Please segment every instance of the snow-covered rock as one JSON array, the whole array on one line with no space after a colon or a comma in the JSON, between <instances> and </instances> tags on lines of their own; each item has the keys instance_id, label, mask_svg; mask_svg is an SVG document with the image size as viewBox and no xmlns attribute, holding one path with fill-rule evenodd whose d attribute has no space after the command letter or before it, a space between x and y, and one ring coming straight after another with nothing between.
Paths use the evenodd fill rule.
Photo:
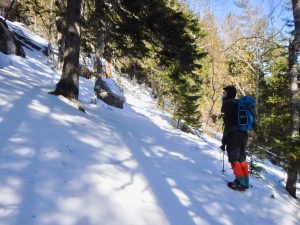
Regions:
<instances>
[{"instance_id":1,"label":"snow-covered rock","mask_svg":"<svg viewBox=\"0 0 300 225\"><path fill-rule=\"evenodd\" d=\"M123 105L125 101L125 97L124 96L114 81L115 80L110 79L106 79L98 78L95 84L94 91L95 89L96 96L107 104L118 108L123 108Z\"/></svg>"}]
</instances>

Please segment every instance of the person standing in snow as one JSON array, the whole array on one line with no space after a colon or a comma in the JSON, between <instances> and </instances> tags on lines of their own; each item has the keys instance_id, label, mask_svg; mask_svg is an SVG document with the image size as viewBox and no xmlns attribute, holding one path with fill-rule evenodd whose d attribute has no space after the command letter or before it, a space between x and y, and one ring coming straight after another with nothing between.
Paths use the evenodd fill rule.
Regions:
<instances>
[{"instance_id":1,"label":"person standing in snow","mask_svg":"<svg viewBox=\"0 0 300 225\"><path fill-rule=\"evenodd\" d=\"M240 131L238 124L238 115L237 102L235 99L237 91L234 86L227 86L222 90L224 90L222 99L223 101L221 110L221 114L223 118L224 124L224 128L222 140L222 146L220 147L223 151L227 150L228 159L231 164L235 177L234 181L228 183L228 187L235 190L244 191L249 187L249 179L248 164L246 160L246 154L245 150L248 138L248 135L246 131Z\"/></svg>"}]
</instances>

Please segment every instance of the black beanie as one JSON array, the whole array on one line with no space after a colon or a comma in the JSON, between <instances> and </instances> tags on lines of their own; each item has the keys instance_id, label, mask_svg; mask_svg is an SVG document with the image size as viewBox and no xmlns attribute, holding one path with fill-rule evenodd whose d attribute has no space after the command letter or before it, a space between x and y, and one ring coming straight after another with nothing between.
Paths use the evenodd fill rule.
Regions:
<instances>
[{"instance_id":1,"label":"black beanie","mask_svg":"<svg viewBox=\"0 0 300 225\"><path fill-rule=\"evenodd\" d=\"M227 98L229 98L234 99L236 96L236 92L237 94L236 88L233 86L227 86L224 88L222 89L225 90L227 93Z\"/></svg>"}]
</instances>

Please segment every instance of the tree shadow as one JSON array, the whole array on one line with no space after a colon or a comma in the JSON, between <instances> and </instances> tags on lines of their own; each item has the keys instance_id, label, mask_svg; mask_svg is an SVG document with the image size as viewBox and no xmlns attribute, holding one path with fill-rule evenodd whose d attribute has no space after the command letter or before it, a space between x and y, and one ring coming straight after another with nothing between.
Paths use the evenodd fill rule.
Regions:
<instances>
[{"instance_id":1,"label":"tree shadow","mask_svg":"<svg viewBox=\"0 0 300 225\"><path fill-rule=\"evenodd\" d=\"M161 127L148 119L162 114L151 113L146 116L127 105L128 109L127 114L111 111L101 115L83 114L57 97L49 95L40 87L29 84L20 84L18 79L12 79L8 82L4 80L0 92L1 96L11 96L11 100L3 103L9 103L0 109L1 117L0 127L1 133L1 150L0 154L1 178L0 193L7 193L7 202L1 201L0 207L5 213L0 216L0 221L9 224L61 224L65 223L74 224L98 225L100 221L109 221L113 224L136 224L140 225L157 224L187 225L202 224L245 224L245 218L249 219L248 224L254 224L261 220L268 222L273 221L265 219L271 214L257 215L256 219L250 216L251 208L248 213L232 204L228 203L230 197L234 203L245 199L265 205L270 204L266 198L259 199L251 192L244 195L233 195L225 187L223 180L218 176L220 163L212 153L212 145L206 144L177 130ZM126 196L127 190L139 184L144 187L131 190L135 195ZM140 197L142 192L152 193L156 198ZM162 211L166 221L159 219L157 207ZM132 209L141 211L127 213L133 205L141 207ZM122 116L123 121L113 119L114 115ZM44 130L37 129L42 123ZM34 78L29 75L28 79Z\"/></svg>"}]
</instances>

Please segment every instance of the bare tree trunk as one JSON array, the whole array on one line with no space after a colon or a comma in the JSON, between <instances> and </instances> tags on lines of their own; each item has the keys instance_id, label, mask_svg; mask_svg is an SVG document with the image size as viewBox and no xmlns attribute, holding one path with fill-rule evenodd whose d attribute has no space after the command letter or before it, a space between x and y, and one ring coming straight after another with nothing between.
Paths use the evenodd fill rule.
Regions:
<instances>
[{"instance_id":1,"label":"bare tree trunk","mask_svg":"<svg viewBox=\"0 0 300 225\"><path fill-rule=\"evenodd\" d=\"M11 1L10 7L9 7L5 16L4 20L6 23L7 18L9 15L9 14L13 7L16 2L17 4L16 0L12 0L14 1Z\"/></svg>"},{"instance_id":2,"label":"bare tree trunk","mask_svg":"<svg viewBox=\"0 0 300 225\"><path fill-rule=\"evenodd\" d=\"M215 82L214 80L216 75L215 72L215 67L214 58L212 58L211 63L212 71L211 82L212 96L210 100L211 100L211 106L208 113L208 117L206 123L207 125L209 122L210 118L212 118L212 114L213 114L214 107L218 99L218 97L216 89Z\"/></svg>"},{"instance_id":3,"label":"bare tree trunk","mask_svg":"<svg viewBox=\"0 0 300 225\"><path fill-rule=\"evenodd\" d=\"M291 103L290 112L291 132L291 136L292 140L299 140L299 108L298 85L298 70L297 72L298 64L298 57L300 42L300 0L291 0L292 4L294 21L294 37L293 41L289 44L289 68L288 72L290 83L290 95ZM289 163L287 176L286 189L292 196L296 197L296 186L300 165L300 157L299 152L295 157L291 158Z\"/></svg>"},{"instance_id":4,"label":"bare tree trunk","mask_svg":"<svg viewBox=\"0 0 300 225\"><path fill-rule=\"evenodd\" d=\"M64 55L65 46L66 26L66 21L65 8L66 8L63 1L59 0L55 0L56 12L56 19L55 17L56 23L57 35L57 39L59 54L58 56L56 69L60 70L62 68Z\"/></svg>"},{"instance_id":5,"label":"bare tree trunk","mask_svg":"<svg viewBox=\"0 0 300 225\"><path fill-rule=\"evenodd\" d=\"M54 94L58 95L62 95L69 99L73 99L78 100L79 88L79 61L80 39L80 28L79 24L80 20L80 9L81 4L80 0L67 0L67 25L65 49L64 54L64 62L63 67L62 76L56 87Z\"/></svg>"},{"instance_id":6,"label":"bare tree trunk","mask_svg":"<svg viewBox=\"0 0 300 225\"><path fill-rule=\"evenodd\" d=\"M98 32L99 30L98 36L96 52L95 56L96 58L96 69L98 77L100 80L103 74L103 57L105 44L104 40L105 36L105 7L104 0L96 0L96 14L98 18L99 23L98 26Z\"/></svg>"}]
</instances>

